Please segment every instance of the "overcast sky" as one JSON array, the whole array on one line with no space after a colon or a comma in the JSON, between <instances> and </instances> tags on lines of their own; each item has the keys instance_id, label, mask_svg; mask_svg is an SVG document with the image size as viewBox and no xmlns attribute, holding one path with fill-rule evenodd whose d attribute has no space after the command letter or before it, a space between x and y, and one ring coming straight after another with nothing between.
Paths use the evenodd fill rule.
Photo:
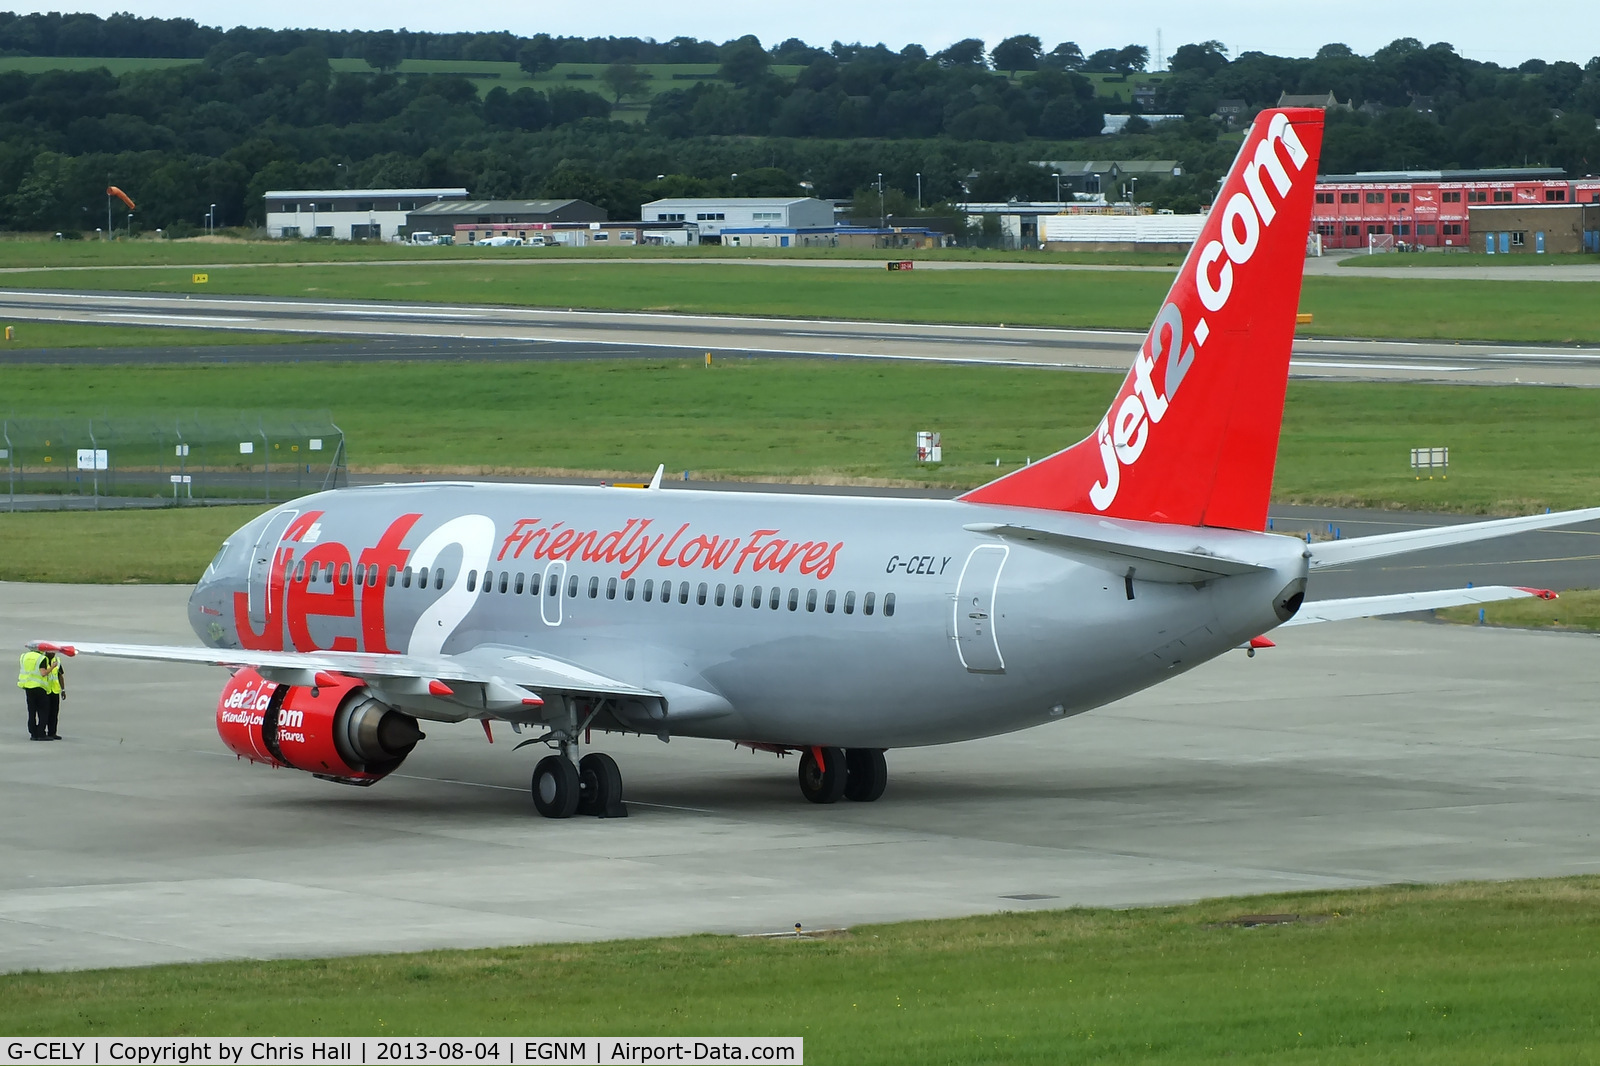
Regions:
<instances>
[{"instance_id":1,"label":"overcast sky","mask_svg":"<svg viewBox=\"0 0 1600 1066\"><path fill-rule=\"evenodd\" d=\"M1249 49L1290 56L1312 55L1320 45L1337 40L1366 55L1397 37L1416 37L1426 44L1446 40L1465 56L1513 67L1528 58L1585 62L1600 51L1600 2L1576 0L1552 6L1489 5L1455 0L1343 0L1337 4L1267 3L1238 0L1157 0L1109 5L1017 0L976 5L969 0L922 0L917 5L882 3L836 8L829 4L752 4L745 0L710 0L673 4L635 0L609 0L599 3L528 3L515 0L481 0L460 6L415 0L351 0L332 6L307 0L106 0L78 5L64 3L57 9L189 17L208 25L452 31L508 30L524 35L690 37L722 41L752 32L768 45L793 36L824 48L834 40L887 44L896 49L914 41L935 50L964 37L980 37L992 45L1010 34L1033 33L1049 48L1063 40L1076 41L1086 52L1133 43L1149 46L1154 64L1159 29L1165 55L1185 42L1220 39L1233 54Z\"/></svg>"}]
</instances>

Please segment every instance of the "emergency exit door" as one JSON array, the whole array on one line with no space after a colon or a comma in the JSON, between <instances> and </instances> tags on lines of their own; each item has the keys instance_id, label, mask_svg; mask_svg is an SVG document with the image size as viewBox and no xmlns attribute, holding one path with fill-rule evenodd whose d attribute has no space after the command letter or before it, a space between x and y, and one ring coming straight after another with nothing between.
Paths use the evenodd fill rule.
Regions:
<instances>
[{"instance_id":1,"label":"emergency exit door","mask_svg":"<svg viewBox=\"0 0 1600 1066\"><path fill-rule=\"evenodd\" d=\"M996 606L998 582L1010 549L1003 545L982 545L972 550L964 565L959 579L954 608L953 628L958 654L968 672L1003 673L1005 668L998 642L996 623Z\"/></svg>"}]
</instances>

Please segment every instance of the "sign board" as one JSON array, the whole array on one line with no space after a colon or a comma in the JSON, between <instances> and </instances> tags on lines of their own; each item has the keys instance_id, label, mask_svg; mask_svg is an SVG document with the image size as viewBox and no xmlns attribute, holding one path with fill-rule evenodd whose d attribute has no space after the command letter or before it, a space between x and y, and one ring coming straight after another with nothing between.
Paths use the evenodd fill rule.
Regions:
<instances>
[{"instance_id":1,"label":"sign board","mask_svg":"<svg viewBox=\"0 0 1600 1066\"><path fill-rule=\"evenodd\" d=\"M240 454L253 454L254 450L253 442L240 442L239 449Z\"/></svg>"},{"instance_id":2,"label":"sign board","mask_svg":"<svg viewBox=\"0 0 1600 1066\"><path fill-rule=\"evenodd\" d=\"M0 459L9 459L9 449L0 449Z\"/></svg>"},{"instance_id":3,"label":"sign board","mask_svg":"<svg viewBox=\"0 0 1600 1066\"><path fill-rule=\"evenodd\" d=\"M106 449L77 449L77 469L99 471L108 469L108 454Z\"/></svg>"},{"instance_id":4,"label":"sign board","mask_svg":"<svg viewBox=\"0 0 1600 1066\"><path fill-rule=\"evenodd\" d=\"M916 442L917 462L942 462L942 437L939 432L927 431L919 431L916 435Z\"/></svg>"},{"instance_id":5,"label":"sign board","mask_svg":"<svg viewBox=\"0 0 1600 1066\"><path fill-rule=\"evenodd\" d=\"M1411 467L1415 470L1447 469L1449 463L1449 448L1411 448Z\"/></svg>"},{"instance_id":6,"label":"sign board","mask_svg":"<svg viewBox=\"0 0 1600 1066\"><path fill-rule=\"evenodd\" d=\"M188 484L192 483L192 475L182 475L174 474L169 476L170 482L175 485L180 484Z\"/></svg>"},{"instance_id":7,"label":"sign board","mask_svg":"<svg viewBox=\"0 0 1600 1066\"><path fill-rule=\"evenodd\" d=\"M194 273L192 276L192 282L195 284L207 284L209 280L209 276L208 273Z\"/></svg>"},{"instance_id":8,"label":"sign board","mask_svg":"<svg viewBox=\"0 0 1600 1066\"><path fill-rule=\"evenodd\" d=\"M187 457L190 453L190 446L187 444L176 444L175 456L180 457Z\"/></svg>"},{"instance_id":9,"label":"sign board","mask_svg":"<svg viewBox=\"0 0 1600 1066\"><path fill-rule=\"evenodd\" d=\"M889 261L886 265L888 270L894 271L907 270L912 270L914 267L914 261Z\"/></svg>"},{"instance_id":10,"label":"sign board","mask_svg":"<svg viewBox=\"0 0 1600 1066\"><path fill-rule=\"evenodd\" d=\"M318 451L323 450L323 440L319 438L314 438L309 440L308 448L312 451Z\"/></svg>"}]
</instances>

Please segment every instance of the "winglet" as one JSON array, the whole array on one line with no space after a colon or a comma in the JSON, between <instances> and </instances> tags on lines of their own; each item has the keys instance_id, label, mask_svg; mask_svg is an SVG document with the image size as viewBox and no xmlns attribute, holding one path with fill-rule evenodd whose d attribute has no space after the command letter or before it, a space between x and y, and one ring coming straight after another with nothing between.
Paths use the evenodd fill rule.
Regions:
<instances>
[{"instance_id":1,"label":"winglet","mask_svg":"<svg viewBox=\"0 0 1600 1066\"><path fill-rule=\"evenodd\" d=\"M1554 600L1558 598L1558 594L1552 590L1534 588L1530 587L1516 586L1519 590L1525 592L1534 597L1546 600Z\"/></svg>"},{"instance_id":2,"label":"winglet","mask_svg":"<svg viewBox=\"0 0 1600 1066\"><path fill-rule=\"evenodd\" d=\"M661 490L664 474L664 463L659 465L648 486L648 490Z\"/></svg>"}]
</instances>

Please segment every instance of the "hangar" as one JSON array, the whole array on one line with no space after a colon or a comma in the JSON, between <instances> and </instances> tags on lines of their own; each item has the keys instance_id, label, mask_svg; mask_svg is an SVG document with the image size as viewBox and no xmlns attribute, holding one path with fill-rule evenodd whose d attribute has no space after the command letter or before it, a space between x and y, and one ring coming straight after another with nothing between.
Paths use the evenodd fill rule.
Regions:
<instances>
[{"instance_id":1,"label":"hangar","mask_svg":"<svg viewBox=\"0 0 1600 1066\"><path fill-rule=\"evenodd\" d=\"M487 228L495 225L522 224L530 226L564 223L605 223L610 217L605 209L578 199L510 200L477 200L455 199L422 205L407 215L406 222L407 232L454 233L459 226Z\"/></svg>"},{"instance_id":2,"label":"hangar","mask_svg":"<svg viewBox=\"0 0 1600 1066\"><path fill-rule=\"evenodd\" d=\"M831 231L834 225L834 211L832 205L820 199L805 197L748 198L668 198L643 204L639 215L644 222L697 223L701 243L722 243L723 232L732 230L746 236L760 230L815 231L822 230Z\"/></svg>"},{"instance_id":3,"label":"hangar","mask_svg":"<svg viewBox=\"0 0 1600 1066\"><path fill-rule=\"evenodd\" d=\"M1471 232L1478 235L1483 250L1490 254L1568 254L1584 252L1600 252L1600 202L1588 203L1538 203L1471 206L1468 211Z\"/></svg>"},{"instance_id":4,"label":"hangar","mask_svg":"<svg viewBox=\"0 0 1600 1066\"><path fill-rule=\"evenodd\" d=\"M465 188L417 188L413 189L316 190L273 190L265 193L266 227L270 237L281 239L316 237L350 240L394 238L406 224L406 214L429 202L462 200L469 194Z\"/></svg>"}]
</instances>

